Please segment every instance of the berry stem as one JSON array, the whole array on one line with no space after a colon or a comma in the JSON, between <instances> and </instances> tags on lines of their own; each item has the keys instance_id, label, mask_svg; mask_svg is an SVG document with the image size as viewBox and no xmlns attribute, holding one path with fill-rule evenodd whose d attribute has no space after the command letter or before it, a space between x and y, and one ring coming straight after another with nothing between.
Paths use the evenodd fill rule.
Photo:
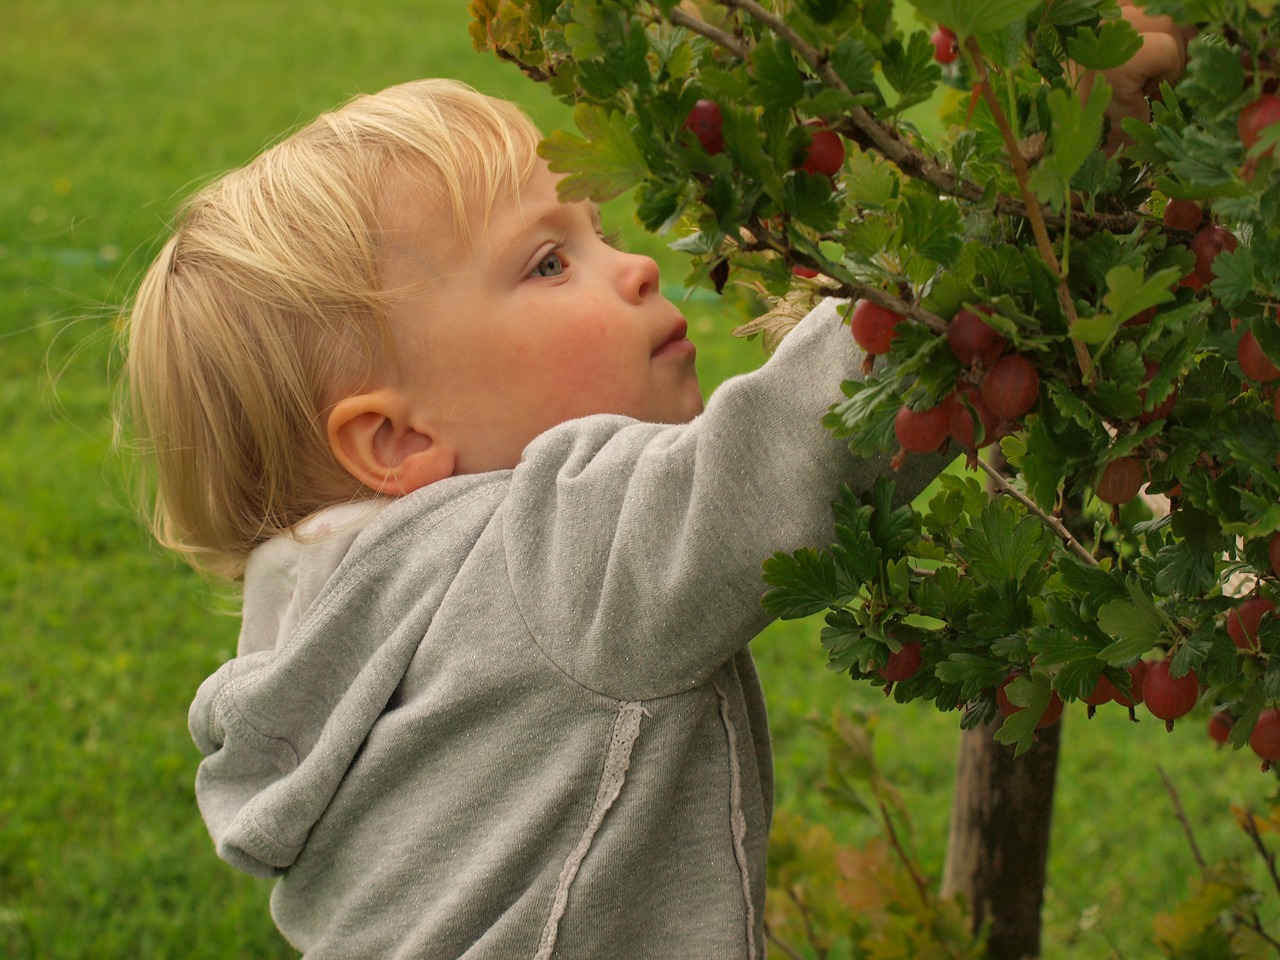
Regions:
<instances>
[{"instance_id":1,"label":"berry stem","mask_svg":"<svg viewBox=\"0 0 1280 960\"><path fill-rule=\"evenodd\" d=\"M1029 184L1030 174L1015 135L995 93L977 38L971 36L966 39L964 49L975 73L982 96L991 111L1000 131L1012 168L1026 207L1026 214L1042 258L1057 281L1058 298L1069 325L1077 319L1074 303L1059 261L1053 249L1041 206ZM1074 350L1085 384L1092 384L1095 374L1093 361L1082 341L1072 340ZM1066 218L1070 218L1070 198L1068 193Z\"/></svg>"},{"instance_id":2,"label":"berry stem","mask_svg":"<svg viewBox=\"0 0 1280 960\"><path fill-rule=\"evenodd\" d=\"M1057 537L1076 555L1092 566L1099 566L1098 560L1070 532L1059 519L1045 512L1026 495L1015 487L993 466L982 458L977 458L977 463L988 475L1001 492L1013 497L1044 522Z\"/></svg>"}]
</instances>

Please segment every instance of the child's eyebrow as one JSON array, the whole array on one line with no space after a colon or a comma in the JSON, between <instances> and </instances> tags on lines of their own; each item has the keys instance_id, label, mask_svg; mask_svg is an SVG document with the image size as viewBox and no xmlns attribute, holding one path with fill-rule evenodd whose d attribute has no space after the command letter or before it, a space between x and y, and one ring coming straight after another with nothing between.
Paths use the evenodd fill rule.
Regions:
<instances>
[{"instance_id":1,"label":"child's eyebrow","mask_svg":"<svg viewBox=\"0 0 1280 960\"><path fill-rule=\"evenodd\" d=\"M574 202L560 202L527 212L527 216L497 238L499 246L507 246L519 242L521 238L535 233L544 228L564 229L569 225L573 217L573 207L585 207L590 221L597 230L601 224L601 213L598 205L590 201L576 201Z\"/></svg>"}]
</instances>

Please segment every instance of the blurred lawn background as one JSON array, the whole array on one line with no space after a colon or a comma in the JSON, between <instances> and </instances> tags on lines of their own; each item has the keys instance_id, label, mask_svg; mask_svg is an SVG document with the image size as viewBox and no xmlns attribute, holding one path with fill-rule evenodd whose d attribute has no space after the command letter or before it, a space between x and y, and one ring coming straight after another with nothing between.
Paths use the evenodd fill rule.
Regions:
<instances>
[{"instance_id":1,"label":"blurred lawn background","mask_svg":"<svg viewBox=\"0 0 1280 960\"><path fill-rule=\"evenodd\" d=\"M198 683L232 652L237 630L233 603L152 547L128 508L122 465L112 451L111 408L119 311L153 252L174 209L194 185L249 158L284 131L354 94L421 76L447 74L520 102L545 129L568 125L568 111L511 67L471 51L462 0L370 0L330 3L236 0L197 5L171 0L5 0L0 38L0 519L5 547L0 556L0 956L15 958L289 957L267 914L268 885L239 875L215 859L191 795L197 756L184 728L187 705ZM1228 814L1231 804L1262 805L1275 780L1259 775L1251 757L1212 751L1197 718L1170 737L1151 719L1135 725L1114 709L1089 722L1074 708L1066 719L1046 917L1045 957L1150 957L1151 918L1183 896L1196 867L1156 770L1161 765L1178 786L1207 858L1241 854L1247 845ZM812 818L826 819L841 842L858 842L871 825L829 814L817 788L826 758L812 722L839 706L880 709L877 745L883 767L912 808L920 857L936 875L944 857L956 744L956 716L892 704L825 671L815 622L774 627L756 645L770 698L777 747L780 807ZM759 347L728 336L746 309L699 292L685 302L698 341L705 388L760 361ZM683 263L634 227L625 200L612 203L605 217L632 245L662 258L668 294L679 300Z\"/></svg>"}]
</instances>

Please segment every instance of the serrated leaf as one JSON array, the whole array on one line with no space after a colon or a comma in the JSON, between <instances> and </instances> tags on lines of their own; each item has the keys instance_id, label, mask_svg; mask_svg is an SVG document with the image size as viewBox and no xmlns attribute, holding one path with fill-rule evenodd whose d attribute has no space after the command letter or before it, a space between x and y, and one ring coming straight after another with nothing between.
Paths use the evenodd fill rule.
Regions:
<instances>
[{"instance_id":1,"label":"serrated leaf","mask_svg":"<svg viewBox=\"0 0 1280 960\"><path fill-rule=\"evenodd\" d=\"M963 224L959 208L953 203L944 201L920 189L913 182L903 192L903 202L898 211L902 246L945 267L950 265L959 254L962 247Z\"/></svg>"},{"instance_id":2,"label":"serrated leaf","mask_svg":"<svg viewBox=\"0 0 1280 960\"><path fill-rule=\"evenodd\" d=\"M856 665L865 670L869 670L877 655L884 649L880 642L869 636L864 626L846 608L830 611L826 618L826 623L821 632L821 642L828 655L827 667L833 671L846 672Z\"/></svg>"},{"instance_id":3,"label":"serrated leaf","mask_svg":"<svg viewBox=\"0 0 1280 960\"><path fill-rule=\"evenodd\" d=\"M779 553L764 562L764 579L771 587L764 595L762 602L768 613L781 619L797 619L821 612L849 595L848 584L839 576L832 555L812 548L803 548L791 554Z\"/></svg>"},{"instance_id":4,"label":"serrated leaf","mask_svg":"<svg viewBox=\"0 0 1280 960\"><path fill-rule=\"evenodd\" d=\"M1166 626L1164 618L1138 582L1131 579L1125 582L1129 597L1105 603L1098 611L1099 628L1116 640L1100 652L1099 656L1113 666L1122 665L1147 652L1164 636Z\"/></svg>"},{"instance_id":5,"label":"serrated leaf","mask_svg":"<svg viewBox=\"0 0 1280 960\"><path fill-rule=\"evenodd\" d=\"M885 45L882 52L880 65L884 79L900 97L892 106L892 112L898 112L929 99L941 78L940 68L933 58L934 50L931 42L923 32L914 32L909 37L907 47L895 40Z\"/></svg>"},{"instance_id":6,"label":"serrated leaf","mask_svg":"<svg viewBox=\"0 0 1280 960\"><path fill-rule=\"evenodd\" d=\"M1081 30L1067 40L1067 49L1070 59L1085 69L1103 71L1118 67L1130 60L1143 46L1142 38L1126 19L1104 20L1093 30Z\"/></svg>"},{"instance_id":7,"label":"serrated leaf","mask_svg":"<svg viewBox=\"0 0 1280 960\"><path fill-rule=\"evenodd\" d=\"M830 55L830 64L851 91L856 93L862 91L878 91L875 82L876 59L864 43L855 37L846 36L840 40Z\"/></svg>"},{"instance_id":8,"label":"serrated leaf","mask_svg":"<svg viewBox=\"0 0 1280 960\"><path fill-rule=\"evenodd\" d=\"M1041 4L1039 0L965 0L911 0L911 4L929 21L946 25L962 38L976 34L993 33L1024 19Z\"/></svg>"},{"instance_id":9,"label":"serrated leaf","mask_svg":"<svg viewBox=\"0 0 1280 960\"><path fill-rule=\"evenodd\" d=\"M1057 209L1064 208L1071 179L1089 155L1097 150L1101 138L1102 122L1111 93L1106 81L1099 77L1091 90L1087 102L1082 105L1076 94L1057 87L1048 93L1046 101L1052 120L1052 136L1050 150L1032 175L1031 185L1040 199Z\"/></svg>"},{"instance_id":10,"label":"serrated leaf","mask_svg":"<svg viewBox=\"0 0 1280 960\"><path fill-rule=\"evenodd\" d=\"M1247 302L1253 293L1255 282L1255 262L1253 249L1249 246L1242 246L1233 251L1222 251L1213 261L1214 279L1209 287L1214 295L1228 310L1236 308Z\"/></svg>"},{"instance_id":11,"label":"serrated leaf","mask_svg":"<svg viewBox=\"0 0 1280 960\"><path fill-rule=\"evenodd\" d=\"M1157 569L1155 582L1156 588L1162 595L1191 597L1203 594L1216 585L1217 579L1214 554L1195 549L1188 543L1183 542L1166 545L1157 552L1155 558Z\"/></svg>"},{"instance_id":12,"label":"serrated leaf","mask_svg":"<svg viewBox=\"0 0 1280 960\"><path fill-rule=\"evenodd\" d=\"M1024 675L1015 679L1004 688L1009 701L1022 708L1006 718L993 736L998 742L1015 745L1015 756L1024 753L1033 743L1037 726L1049 704L1052 694L1048 680L1041 676L1029 677Z\"/></svg>"},{"instance_id":13,"label":"serrated leaf","mask_svg":"<svg viewBox=\"0 0 1280 960\"><path fill-rule=\"evenodd\" d=\"M882 209L898 196L899 188L898 176L893 165L873 154L855 147L849 149L843 180L847 198L861 207L872 207ZM878 249L869 243L867 247L873 254ZM886 236L892 227L886 222Z\"/></svg>"},{"instance_id":14,"label":"serrated leaf","mask_svg":"<svg viewBox=\"0 0 1280 960\"><path fill-rule=\"evenodd\" d=\"M752 58L752 91L757 102L767 110L786 110L806 96L804 81L790 46L776 40L770 35L766 35L758 44Z\"/></svg>"},{"instance_id":15,"label":"serrated leaf","mask_svg":"<svg viewBox=\"0 0 1280 960\"><path fill-rule=\"evenodd\" d=\"M1007 499L994 500L959 538L962 551L975 575L982 579L994 582L1023 581L1046 562L1052 549L1052 538L1038 520L1023 514Z\"/></svg>"},{"instance_id":16,"label":"serrated leaf","mask_svg":"<svg viewBox=\"0 0 1280 960\"><path fill-rule=\"evenodd\" d=\"M973 699L983 691L999 685L1009 672L1009 664L1005 660L977 653L957 652L937 664L935 674L942 682L959 688L962 699Z\"/></svg>"},{"instance_id":17,"label":"serrated leaf","mask_svg":"<svg viewBox=\"0 0 1280 960\"><path fill-rule=\"evenodd\" d=\"M548 161L551 170L569 174L559 184L559 196L566 201L592 200L603 202L613 198L642 182L648 174L648 168L633 136L631 121L623 114L581 103L574 110L575 123L586 139L579 138L561 130L555 131L539 145L539 154Z\"/></svg>"},{"instance_id":18,"label":"serrated leaf","mask_svg":"<svg viewBox=\"0 0 1280 960\"><path fill-rule=\"evenodd\" d=\"M1172 268L1159 271L1148 278L1141 269L1121 264L1109 270L1105 277L1107 291L1101 299L1106 311L1095 316L1081 318L1070 326L1071 336L1091 344L1101 344L1110 340L1125 321L1150 308L1176 299L1172 289L1181 276L1181 271Z\"/></svg>"}]
</instances>

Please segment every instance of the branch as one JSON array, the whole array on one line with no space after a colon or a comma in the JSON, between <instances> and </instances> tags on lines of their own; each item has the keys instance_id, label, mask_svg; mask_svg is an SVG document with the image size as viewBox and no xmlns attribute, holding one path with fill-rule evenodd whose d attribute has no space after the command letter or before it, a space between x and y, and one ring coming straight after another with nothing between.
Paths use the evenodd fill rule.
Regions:
<instances>
[{"instance_id":1,"label":"branch","mask_svg":"<svg viewBox=\"0 0 1280 960\"><path fill-rule=\"evenodd\" d=\"M916 887L919 896L923 904L930 904L931 898L928 883L918 870L915 863L903 846L898 836L890 814L878 792L875 799L881 816L888 841Z\"/></svg>"},{"instance_id":2,"label":"branch","mask_svg":"<svg viewBox=\"0 0 1280 960\"><path fill-rule=\"evenodd\" d=\"M1207 868L1206 863L1198 846L1191 826L1180 801L1180 797L1163 768L1157 765L1156 769L1160 776L1173 804L1175 815L1182 826L1195 860L1202 874L1206 874Z\"/></svg>"},{"instance_id":3,"label":"branch","mask_svg":"<svg viewBox=\"0 0 1280 960\"><path fill-rule=\"evenodd\" d=\"M1041 256L1057 281L1058 298L1069 325L1076 319L1075 305L1050 239L1041 207L1030 186L1030 175L1016 137L994 92L977 38L970 36L966 42L966 50L973 64L978 81L978 88L997 122L1026 208L1026 213ZM1092 383L1094 371L1092 359L1083 343L1073 339L1073 347L1085 383Z\"/></svg>"},{"instance_id":4,"label":"branch","mask_svg":"<svg viewBox=\"0 0 1280 960\"><path fill-rule=\"evenodd\" d=\"M722 47L739 57L745 59L750 49L734 35L715 27L677 7L667 15L672 24L686 29L705 38Z\"/></svg>"},{"instance_id":5,"label":"branch","mask_svg":"<svg viewBox=\"0 0 1280 960\"><path fill-rule=\"evenodd\" d=\"M1098 561L1070 532L1059 519L1043 511L1033 500L1010 484L1007 478L985 460L977 458L976 462L985 471L1002 493L1012 496L1045 523L1053 532L1073 553L1093 566L1098 566Z\"/></svg>"},{"instance_id":6,"label":"branch","mask_svg":"<svg viewBox=\"0 0 1280 960\"><path fill-rule=\"evenodd\" d=\"M928 182L943 194L980 204L986 196L985 187L960 178L902 139L895 129L882 125L863 107L855 106L848 113L848 120L832 126L851 140L870 145L908 176ZM853 96L853 92L830 63L826 54L811 45L787 24L782 17L764 8L755 0L718 0L723 6L743 11L766 26L784 40L826 84ZM666 15L670 22L706 38L739 57L744 58L750 53L750 47L739 38L715 27L677 7ZM1078 215L1080 229L1088 230L1103 229L1126 234L1136 227L1139 218L1132 214L1082 213ZM1030 216L1026 201L1000 194L995 201L995 212L1004 215L1026 217ZM1050 218L1056 226L1064 224L1066 219L1055 216Z\"/></svg>"}]
</instances>

